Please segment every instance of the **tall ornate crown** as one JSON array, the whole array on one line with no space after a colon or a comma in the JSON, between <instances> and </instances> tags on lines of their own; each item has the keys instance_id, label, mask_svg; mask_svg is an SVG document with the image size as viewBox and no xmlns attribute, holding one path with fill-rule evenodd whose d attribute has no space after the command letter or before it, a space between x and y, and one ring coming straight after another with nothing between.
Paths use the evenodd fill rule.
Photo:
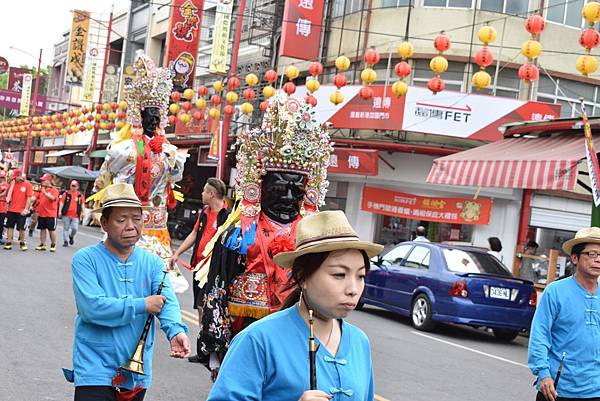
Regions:
<instances>
[{"instance_id":1,"label":"tall ornate crown","mask_svg":"<svg viewBox=\"0 0 600 401\"><path fill-rule=\"evenodd\" d=\"M126 84L124 89L125 93L125 97L130 109L128 117L133 126L140 126L142 120L141 113L144 108L149 107L155 107L159 108L161 115L161 120L160 127L163 128L168 124L168 112L169 98L173 87L171 70L164 68L157 68L152 60L140 50L136 55L136 60L133 66L134 70L135 76L131 82Z\"/></svg>"},{"instance_id":2,"label":"tall ornate crown","mask_svg":"<svg viewBox=\"0 0 600 401\"><path fill-rule=\"evenodd\" d=\"M313 107L295 98L282 95L271 98L270 105L264 116L261 127L244 131L238 138L237 168L236 189L238 199L242 199L242 216L255 217L260 210L262 176L270 172L290 172L303 174L307 176L303 209L308 212L314 211L324 203L325 195L329 184L326 178L330 156L333 150L329 135L316 119Z\"/></svg>"}]
</instances>

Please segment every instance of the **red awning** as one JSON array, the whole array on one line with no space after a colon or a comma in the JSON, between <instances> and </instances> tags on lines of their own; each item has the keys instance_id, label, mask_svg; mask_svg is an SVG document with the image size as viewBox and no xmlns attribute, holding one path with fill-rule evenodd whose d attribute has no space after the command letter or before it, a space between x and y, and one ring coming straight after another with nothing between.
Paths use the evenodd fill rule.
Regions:
<instances>
[{"instance_id":1,"label":"red awning","mask_svg":"<svg viewBox=\"0 0 600 401\"><path fill-rule=\"evenodd\" d=\"M455 154L435 159L433 166L427 178L427 182L437 184L508 188L549 189L571 190L576 186L578 172L577 167L578 162L585 157L585 144L583 134L536 138L512 138L502 140ZM595 149L600 149L600 138L596 137L594 141Z\"/></svg>"}]
</instances>

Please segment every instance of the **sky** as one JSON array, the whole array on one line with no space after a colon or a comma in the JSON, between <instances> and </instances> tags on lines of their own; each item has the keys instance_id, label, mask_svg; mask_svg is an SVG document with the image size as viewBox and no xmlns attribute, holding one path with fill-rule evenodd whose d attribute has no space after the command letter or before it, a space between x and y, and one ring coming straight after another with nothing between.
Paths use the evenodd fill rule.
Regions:
<instances>
[{"instance_id":1,"label":"sky","mask_svg":"<svg viewBox=\"0 0 600 401\"><path fill-rule=\"evenodd\" d=\"M22 64L36 67L40 49L42 49L42 67L52 63L54 43L58 42L62 39L62 34L70 29L72 21L72 9L89 11L107 21L114 2L114 12L126 9L129 4L129 0L30 0L28 1L15 1L7 2L3 7L0 25L0 56L6 58L11 66L18 67ZM18 48L23 51L11 49L10 47Z\"/></svg>"}]
</instances>

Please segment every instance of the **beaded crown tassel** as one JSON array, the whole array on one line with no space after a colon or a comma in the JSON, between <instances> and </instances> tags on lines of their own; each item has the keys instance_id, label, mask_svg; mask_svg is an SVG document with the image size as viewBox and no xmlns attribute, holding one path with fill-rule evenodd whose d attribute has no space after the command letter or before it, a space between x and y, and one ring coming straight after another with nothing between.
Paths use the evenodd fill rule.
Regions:
<instances>
[{"instance_id":1,"label":"beaded crown tassel","mask_svg":"<svg viewBox=\"0 0 600 401\"><path fill-rule=\"evenodd\" d=\"M302 100L284 95L272 97L263 119L261 126L250 130L246 130L239 135L238 140L236 191L237 198L241 200L241 228L243 233L255 227L260 209L262 177L271 172L284 172L302 174L306 176L305 193L301 209L302 214L316 212L324 202L326 192L329 184L327 180L327 169L333 148L328 132L317 121L314 108Z\"/></svg>"}]
</instances>

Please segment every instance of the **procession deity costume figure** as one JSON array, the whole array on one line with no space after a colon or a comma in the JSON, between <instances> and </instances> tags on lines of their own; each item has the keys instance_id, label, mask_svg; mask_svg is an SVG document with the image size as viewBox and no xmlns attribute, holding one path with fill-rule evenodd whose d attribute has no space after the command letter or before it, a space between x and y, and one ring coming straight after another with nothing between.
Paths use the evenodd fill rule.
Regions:
<instances>
[{"instance_id":1,"label":"procession deity costume figure","mask_svg":"<svg viewBox=\"0 0 600 401\"><path fill-rule=\"evenodd\" d=\"M328 133L316 120L314 108L301 100L283 95L272 98L260 127L245 131L238 136L237 173L235 184L237 206L216 234L204 290L205 296L202 326L198 338L198 355L213 373L222 359L232 337L252 322L278 310L289 292L284 289L288 283L288 272L274 263L273 256L277 253L294 249L296 227L303 215L316 212L324 200L328 186L327 169L333 148ZM213 244L209 244L204 254L210 253Z\"/></svg>"},{"instance_id":2,"label":"procession deity costume figure","mask_svg":"<svg viewBox=\"0 0 600 401\"><path fill-rule=\"evenodd\" d=\"M152 60L141 52L136 55L134 66L135 77L131 83L125 86L125 99L129 107L127 123L120 131L117 138L108 145L107 154L95 183L96 194L89 199L102 200L102 189L113 183L125 183L132 184L143 205L148 207L143 210L144 225L143 234L138 243L140 247L158 255L169 266L168 262L172 254L170 237L167 228L167 207L171 208L176 205L175 193L172 185L182 179L186 155L178 153L176 146L169 143L165 137L164 129L168 121L167 109L172 88L171 72L164 68L157 68Z\"/></svg>"}]
</instances>

